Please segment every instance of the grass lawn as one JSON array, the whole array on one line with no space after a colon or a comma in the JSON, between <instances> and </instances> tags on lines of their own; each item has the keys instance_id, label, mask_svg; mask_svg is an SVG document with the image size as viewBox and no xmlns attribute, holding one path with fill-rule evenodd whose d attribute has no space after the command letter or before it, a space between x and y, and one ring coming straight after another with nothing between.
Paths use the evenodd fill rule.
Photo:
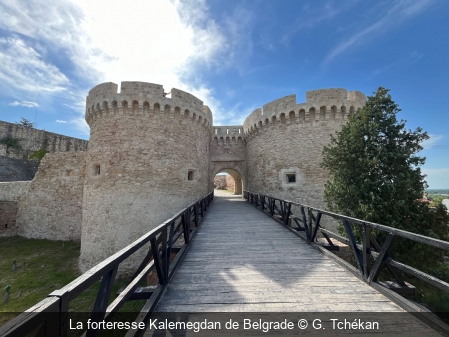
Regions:
<instances>
[{"instance_id":1,"label":"grass lawn","mask_svg":"<svg viewBox=\"0 0 449 337\"><path fill-rule=\"evenodd\" d=\"M1 292L0 303L0 326L18 314L42 300L50 293L64 286L79 276L78 263L80 243L32 239L27 239L19 237L8 237L0 239L0 288ZM89 312L93 306L99 285L99 281L70 302L70 311L83 312ZM135 312L139 312L145 301L133 301L125 304L123 310ZM121 287L127 284L127 280L117 280L113 290L113 295ZM4 302L5 288L8 284L11 288L8 302ZM17 269L13 270L13 260L15 260ZM112 301L114 296L110 296Z\"/></svg>"}]
</instances>

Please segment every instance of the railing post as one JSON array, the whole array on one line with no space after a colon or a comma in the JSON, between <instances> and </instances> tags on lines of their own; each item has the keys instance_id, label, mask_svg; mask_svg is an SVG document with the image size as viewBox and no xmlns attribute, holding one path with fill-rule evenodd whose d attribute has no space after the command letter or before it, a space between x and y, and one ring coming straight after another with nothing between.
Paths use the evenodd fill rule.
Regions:
<instances>
[{"instance_id":1,"label":"railing post","mask_svg":"<svg viewBox=\"0 0 449 337\"><path fill-rule=\"evenodd\" d=\"M362 245L363 249L362 253L363 259L363 272L365 280L368 280L369 275L371 268L370 252L371 242L371 227L363 223L362 226Z\"/></svg>"},{"instance_id":2,"label":"railing post","mask_svg":"<svg viewBox=\"0 0 449 337\"><path fill-rule=\"evenodd\" d=\"M69 324L69 318L68 314L69 310L69 295L68 291L57 290L48 295L48 297L54 297L58 298L59 304L59 320L56 325L54 321L50 323L48 322L44 323L46 332L44 336L51 336L54 334L61 337L65 337L68 336ZM40 336L38 333L36 336Z\"/></svg>"},{"instance_id":3,"label":"railing post","mask_svg":"<svg viewBox=\"0 0 449 337\"><path fill-rule=\"evenodd\" d=\"M285 226L288 226L289 219L291 212L291 203L289 202L288 204L287 202L285 206L284 204L284 217L283 222Z\"/></svg>"},{"instance_id":4,"label":"railing post","mask_svg":"<svg viewBox=\"0 0 449 337\"><path fill-rule=\"evenodd\" d=\"M355 257L360 273L363 275L363 258L362 258L360 250L358 249L356 241L349 222L347 219L343 220L343 224L347 234L349 241L351 247Z\"/></svg>"},{"instance_id":5,"label":"railing post","mask_svg":"<svg viewBox=\"0 0 449 337\"><path fill-rule=\"evenodd\" d=\"M305 210L304 206L301 206L301 212L303 220L304 229L306 236L307 238L308 236L307 219Z\"/></svg>"},{"instance_id":6,"label":"railing post","mask_svg":"<svg viewBox=\"0 0 449 337\"><path fill-rule=\"evenodd\" d=\"M166 277L167 281L169 277L169 270L171 254L172 249L174 242L173 243L174 231L175 221L173 221L170 225L169 236L166 251L167 249L166 256Z\"/></svg>"},{"instance_id":7,"label":"railing post","mask_svg":"<svg viewBox=\"0 0 449 337\"><path fill-rule=\"evenodd\" d=\"M311 239L310 242L314 242L316 238L317 233L320 226L320 222L322 215L322 213L320 212L317 213L317 218L314 220L315 224L315 226L313 230L311 235Z\"/></svg>"},{"instance_id":8,"label":"railing post","mask_svg":"<svg viewBox=\"0 0 449 337\"><path fill-rule=\"evenodd\" d=\"M112 289L118 269L118 266L116 266L103 276L101 282L95 302L91 316L91 322L101 322L104 318L106 309L108 305ZM100 336L102 330L96 329L88 329L86 332L86 337Z\"/></svg>"},{"instance_id":9,"label":"railing post","mask_svg":"<svg viewBox=\"0 0 449 337\"><path fill-rule=\"evenodd\" d=\"M160 255L159 251L156 238L155 237L150 240L151 244L151 247L153 255L153 259L156 271L158 276L159 282L162 286L166 284L166 272L167 262L166 264L167 256L167 231L165 230L161 232L161 238L162 250ZM161 258L162 255L162 260Z\"/></svg>"},{"instance_id":10,"label":"railing post","mask_svg":"<svg viewBox=\"0 0 449 337\"><path fill-rule=\"evenodd\" d=\"M198 203L195 203L194 206L194 213L195 223L195 227L198 227L199 223L199 216L198 207ZM190 229L189 227L189 231L190 233Z\"/></svg>"},{"instance_id":11,"label":"railing post","mask_svg":"<svg viewBox=\"0 0 449 337\"><path fill-rule=\"evenodd\" d=\"M187 245L190 241L190 217L191 219L190 211L190 207L186 209L186 210L182 216L182 223L184 235L184 240Z\"/></svg>"},{"instance_id":12,"label":"railing post","mask_svg":"<svg viewBox=\"0 0 449 337\"><path fill-rule=\"evenodd\" d=\"M203 219L204 216L203 203L203 201L202 199L199 203L199 207L200 215Z\"/></svg>"}]
</instances>

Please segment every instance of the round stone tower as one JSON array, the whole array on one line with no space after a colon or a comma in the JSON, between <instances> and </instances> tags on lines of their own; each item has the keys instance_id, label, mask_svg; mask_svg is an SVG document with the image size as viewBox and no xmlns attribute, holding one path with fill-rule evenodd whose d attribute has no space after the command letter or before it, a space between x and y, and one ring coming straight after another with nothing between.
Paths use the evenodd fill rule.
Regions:
<instances>
[{"instance_id":1,"label":"round stone tower","mask_svg":"<svg viewBox=\"0 0 449 337\"><path fill-rule=\"evenodd\" d=\"M354 114L362 108L366 101L366 96L357 90L349 92L345 89L323 89L306 92L306 103L296 104L296 95L287 96L264 105L262 109L257 109L248 116L244 123L244 130L246 138L247 164L248 168L248 178L247 189L254 192L270 195L316 207L324 207L323 196L324 186L328 178L328 173L320 167L323 147L330 143L330 135L341 129L342 124L346 123L349 114Z\"/></svg>"},{"instance_id":2,"label":"round stone tower","mask_svg":"<svg viewBox=\"0 0 449 337\"><path fill-rule=\"evenodd\" d=\"M177 89L171 89L171 98L166 97L162 85L142 82L121 82L121 92L117 93L118 85L113 83L103 83L90 90L86 100L86 120L90 127L90 139L86 156L86 174L83 195L83 202L80 270L85 271L124 247L190 204L209 192L209 145L211 137L212 114L202 101L190 94ZM135 264L131 261L120 272L125 273Z\"/></svg>"}]
</instances>

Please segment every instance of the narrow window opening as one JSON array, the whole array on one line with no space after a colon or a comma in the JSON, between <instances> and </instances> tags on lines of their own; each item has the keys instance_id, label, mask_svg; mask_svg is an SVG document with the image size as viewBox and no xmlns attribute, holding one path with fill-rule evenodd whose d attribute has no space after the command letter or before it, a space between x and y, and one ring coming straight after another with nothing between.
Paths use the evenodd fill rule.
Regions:
<instances>
[{"instance_id":1,"label":"narrow window opening","mask_svg":"<svg viewBox=\"0 0 449 337\"><path fill-rule=\"evenodd\" d=\"M95 165L94 168L94 175L100 175L100 165Z\"/></svg>"},{"instance_id":2,"label":"narrow window opening","mask_svg":"<svg viewBox=\"0 0 449 337\"><path fill-rule=\"evenodd\" d=\"M226 134L229 134L229 129L226 129Z\"/></svg>"},{"instance_id":3,"label":"narrow window opening","mask_svg":"<svg viewBox=\"0 0 449 337\"><path fill-rule=\"evenodd\" d=\"M188 180L194 180L194 171L188 171Z\"/></svg>"},{"instance_id":4,"label":"narrow window opening","mask_svg":"<svg viewBox=\"0 0 449 337\"><path fill-rule=\"evenodd\" d=\"M4 227L6 230L8 225L8 224L6 223Z\"/></svg>"},{"instance_id":5,"label":"narrow window opening","mask_svg":"<svg viewBox=\"0 0 449 337\"><path fill-rule=\"evenodd\" d=\"M287 177L287 182L290 183L295 183L296 181L296 174L288 174L286 175Z\"/></svg>"},{"instance_id":6,"label":"narrow window opening","mask_svg":"<svg viewBox=\"0 0 449 337\"><path fill-rule=\"evenodd\" d=\"M239 131L239 134L241 134L241 129L237 130Z\"/></svg>"}]
</instances>

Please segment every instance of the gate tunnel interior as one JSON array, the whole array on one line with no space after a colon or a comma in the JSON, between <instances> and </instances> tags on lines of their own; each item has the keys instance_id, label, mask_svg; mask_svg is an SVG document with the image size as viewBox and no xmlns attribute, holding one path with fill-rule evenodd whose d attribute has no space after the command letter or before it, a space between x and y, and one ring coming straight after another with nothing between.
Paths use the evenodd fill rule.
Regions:
<instances>
[{"instance_id":1,"label":"gate tunnel interior","mask_svg":"<svg viewBox=\"0 0 449 337\"><path fill-rule=\"evenodd\" d=\"M225 173L229 174L233 181L234 182L232 190L234 195L242 195L243 193L243 180L241 174L237 171L233 169L228 168L226 169L222 169L217 172L214 176L214 178L221 173Z\"/></svg>"}]
</instances>

